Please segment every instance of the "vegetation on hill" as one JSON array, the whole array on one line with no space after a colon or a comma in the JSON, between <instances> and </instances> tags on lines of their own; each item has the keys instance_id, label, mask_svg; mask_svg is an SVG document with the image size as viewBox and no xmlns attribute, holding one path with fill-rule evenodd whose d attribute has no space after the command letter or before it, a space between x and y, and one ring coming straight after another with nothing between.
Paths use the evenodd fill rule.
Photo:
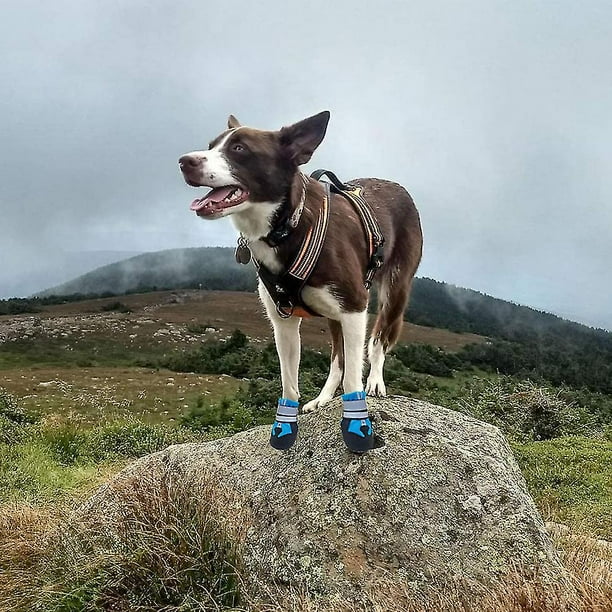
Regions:
<instances>
[{"instance_id":1,"label":"vegetation on hill","mask_svg":"<svg viewBox=\"0 0 612 612\"><path fill-rule=\"evenodd\" d=\"M567 321L553 315L425 278L415 280L410 304L405 316L411 323L488 336L493 341L465 349L463 358L474 365L501 373L531 378L557 385L566 384L612 395L612 333ZM14 313L38 310L43 305L63 300L164 288L194 288L245 291L254 290L256 281L252 266L237 266L230 248L191 248L149 253L103 267L63 285L47 291L38 298L31 300L11 300L0 302L0 312Z\"/></svg>"},{"instance_id":2,"label":"vegetation on hill","mask_svg":"<svg viewBox=\"0 0 612 612\"><path fill-rule=\"evenodd\" d=\"M117 294L147 291L147 290L197 288L213 290L223 290L247 291L256 289L256 278L252 266L243 266L237 264L233 255L233 249L220 247L175 249L143 254L117 263L104 266L68 282L40 293L40 296L65 296L74 294L94 295L106 292Z\"/></svg>"}]
</instances>

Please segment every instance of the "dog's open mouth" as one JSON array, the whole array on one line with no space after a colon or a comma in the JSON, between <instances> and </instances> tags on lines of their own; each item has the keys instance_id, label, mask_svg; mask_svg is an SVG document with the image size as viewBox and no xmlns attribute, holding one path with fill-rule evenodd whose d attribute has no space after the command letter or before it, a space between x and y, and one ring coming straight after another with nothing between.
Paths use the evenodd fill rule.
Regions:
<instances>
[{"instance_id":1,"label":"dog's open mouth","mask_svg":"<svg viewBox=\"0 0 612 612\"><path fill-rule=\"evenodd\" d=\"M244 202L249 196L249 192L237 185L232 185L213 189L205 196L195 200L191 203L190 209L196 212L197 215L202 216L211 215Z\"/></svg>"}]
</instances>

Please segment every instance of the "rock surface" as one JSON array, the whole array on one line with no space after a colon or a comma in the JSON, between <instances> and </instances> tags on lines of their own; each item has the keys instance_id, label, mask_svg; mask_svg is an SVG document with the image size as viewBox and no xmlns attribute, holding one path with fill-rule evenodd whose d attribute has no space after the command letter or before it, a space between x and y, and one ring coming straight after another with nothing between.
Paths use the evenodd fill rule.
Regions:
<instances>
[{"instance_id":1,"label":"rock surface","mask_svg":"<svg viewBox=\"0 0 612 612\"><path fill-rule=\"evenodd\" d=\"M250 517L242 545L245 579L248 583L286 585L312 593L358 602L363 589L374 588L379 581L398 581L424 593L429 586L455 582L483 584L514 568L558 571L559 566L554 549L508 445L498 429L457 412L403 397L368 399L377 434L377 448L362 457L346 452L339 433L340 405L338 399L316 413L300 416L300 433L296 447L281 454L268 446L269 426L259 427L228 438L200 444L178 445L138 460L96 493L83 510L86 515L103 515L110 525L121 513L121 498L113 497L118 483L128 483L163 488L166 479L206 480L211 474L242 499ZM190 486L196 496L198 486Z\"/></svg>"}]
</instances>

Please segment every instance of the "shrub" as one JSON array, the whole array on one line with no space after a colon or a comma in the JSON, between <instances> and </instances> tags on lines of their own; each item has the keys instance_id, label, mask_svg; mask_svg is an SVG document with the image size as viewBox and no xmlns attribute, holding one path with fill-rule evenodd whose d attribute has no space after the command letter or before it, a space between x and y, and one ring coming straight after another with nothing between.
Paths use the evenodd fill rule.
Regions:
<instances>
[{"instance_id":1,"label":"shrub","mask_svg":"<svg viewBox=\"0 0 612 612\"><path fill-rule=\"evenodd\" d=\"M171 355L160 362L162 366L175 371L188 372L226 374L237 377L245 377L249 372L252 365L258 358L258 352L253 348L249 346L248 337L237 329L224 343L218 340L211 340L204 343L197 349Z\"/></svg>"},{"instance_id":2,"label":"shrub","mask_svg":"<svg viewBox=\"0 0 612 612\"><path fill-rule=\"evenodd\" d=\"M119 301L115 301L102 305L100 310L103 312L107 312L116 311L122 313L131 313L132 309L124 303Z\"/></svg>"},{"instance_id":3,"label":"shrub","mask_svg":"<svg viewBox=\"0 0 612 612\"><path fill-rule=\"evenodd\" d=\"M24 441L28 434L28 428L11 420L0 414L0 444L13 445L18 444Z\"/></svg>"},{"instance_id":4,"label":"shrub","mask_svg":"<svg viewBox=\"0 0 612 612\"><path fill-rule=\"evenodd\" d=\"M195 431L207 431L214 430L218 432L222 432L226 435L245 429L254 424L254 418L251 412L238 402L227 398L222 399L219 405L206 403L204 396L200 396L181 418L181 424Z\"/></svg>"},{"instance_id":5,"label":"shrub","mask_svg":"<svg viewBox=\"0 0 612 612\"><path fill-rule=\"evenodd\" d=\"M27 412L19 405L14 397L4 389L0 388L0 416L9 421L15 424L20 425L32 424L38 421L37 417Z\"/></svg>"},{"instance_id":6,"label":"shrub","mask_svg":"<svg viewBox=\"0 0 612 612\"><path fill-rule=\"evenodd\" d=\"M530 380L517 382L510 378L504 378L489 380L475 377L468 383L463 395L456 400L453 407L498 426L509 435L522 440L545 440L570 434L589 433L594 427L593 416L573 401L563 398L563 390L539 386Z\"/></svg>"},{"instance_id":7,"label":"shrub","mask_svg":"<svg viewBox=\"0 0 612 612\"><path fill-rule=\"evenodd\" d=\"M216 327L209 323L202 324L197 322L192 321L192 322L187 323L186 327L187 331L193 334L197 335L201 335L205 334L207 329L211 329L216 330Z\"/></svg>"},{"instance_id":8,"label":"shrub","mask_svg":"<svg viewBox=\"0 0 612 612\"><path fill-rule=\"evenodd\" d=\"M62 423L51 427L46 427L41 430L40 435L44 444L49 450L53 458L62 465L73 465L83 454L83 448L86 438L85 432L79 429L70 423Z\"/></svg>"},{"instance_id":9,"label":"shrub","mask_svg":"<svg viewBox=\"0 0 612 612\"><path fill-rule=\"evenodd\" d=\"M389 389L398 394L410 394L418 392L422 386L422 382L414 373L410 372L395 355L391 354L385 359L385 380Z\"/></svg>"},{"instance_id":10,"label":"shrub","mask_svg":"<svg viewBox=\"0 0 612 612\"><path fill-rule=\"evenodd\" d=\"M82 456L97 462L115 458L134 458L162 450L170 445L194 440L185 430L165 425L152 425L133 420L135 421L120 421L99 426L88 432L83 441Z\"/></svg>"},{"instance_id":11,"label":"shrub","mask_svg":"<svg viewBox=\"0 0 612 612\"><path fill-rule=\"evenodd\" d=\"M451 353L447 353L436 347L430 345L420 344L413 344L409 345L399 345L394 350L394 354L402 363L413 371L443 377L453 377L453 369L459 369L463 366L461 360L455 355Z\"/></svg>"}]
</instances>

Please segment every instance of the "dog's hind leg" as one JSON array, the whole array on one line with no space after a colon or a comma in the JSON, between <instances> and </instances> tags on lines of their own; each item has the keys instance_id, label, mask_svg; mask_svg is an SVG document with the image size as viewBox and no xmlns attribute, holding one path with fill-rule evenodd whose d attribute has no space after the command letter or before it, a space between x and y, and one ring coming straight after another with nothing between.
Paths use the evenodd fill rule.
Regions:
<instances>
[{"instance_id":1,"label":"dog's hind leg","mask_svg":"<svg viewBox=\"0 0 612 612\"><path fill-rule=\"evenodd\" d=\"M323 406L333 398L338 387L341 383L344 369L344 352L342 330L340 322L328 318L328 322L331 334L331 361L329 375L322 389L317 397L304 405L303 412L309 412L315 410L318 406Z\"/></svg>"},{"instance_id":2,"label":"dog's hind leg","mask_svg":"<svg viewBox=\"0 0 612 612\"><path fill-rule=\"evenodd\" d=\"M383 369L386 353L395 345L400 334L403 322L403 317L408 301L413 278L398 278L398 271L396 270L395 278L392 272L383 278L379 286L378 294L379 310L368 344L368 356L370 364L370 370L366 386L367 395L382 396L386 395L386 388L383 375Z\"/></svg>"}]
</instances>

